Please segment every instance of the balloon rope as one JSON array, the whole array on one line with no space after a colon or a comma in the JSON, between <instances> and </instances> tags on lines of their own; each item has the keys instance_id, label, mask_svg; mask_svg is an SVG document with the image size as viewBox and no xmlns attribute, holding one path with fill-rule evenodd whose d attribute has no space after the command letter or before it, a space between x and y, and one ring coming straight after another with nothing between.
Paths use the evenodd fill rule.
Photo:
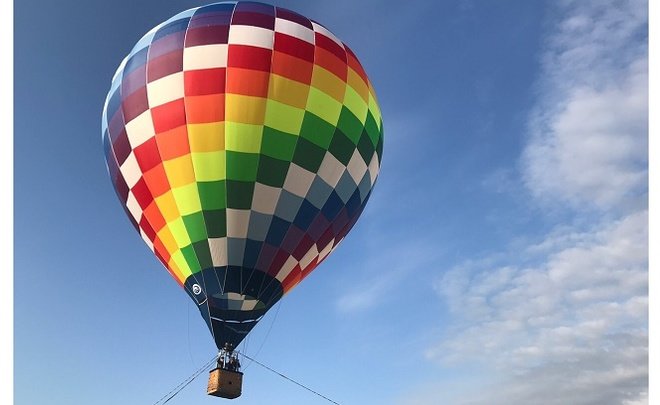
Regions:
<instances>
[{"instance_id":1,"label":"balloon rope","mask_svg":"<svg viewBox=\"0 0 660 405\"><path fill-rule=\"evenodd\" d=\"M339 403L315 391L308 387L277 371L250 357L243 353L238 353L247 359L280 376L309 391L322 398L328 401L337 405L341 405Z\"/></svg>"},{"instance_id":2,"label":"balloon rope","mask_svg":"<svg viewBox=\"0 0 660 405\"><path fill-rule=\"evenodd\" d=\"M264 345L271 331L279 313L282 301L280 300L277 304L277 308L273 318L271 322L267 332L259 347L255 353L254 352L254 356L257 356L260 352ZM243 366L243 371L244 371L253 363L251 362L244 367Z\"/></svg>"},{"instance_id":3,"label":"balloon rope","mask_svg":"<svg viewBox=\"0 0 660 405\"><path fill-rule=\"evenodd\" d=\"M218 355L214 355L207 363L173 389L153 404L156 405L160 403L164 404L168 402L188 385L204 371L208 369L213 363L217 361Z\"/></svg>"}]
</instances>

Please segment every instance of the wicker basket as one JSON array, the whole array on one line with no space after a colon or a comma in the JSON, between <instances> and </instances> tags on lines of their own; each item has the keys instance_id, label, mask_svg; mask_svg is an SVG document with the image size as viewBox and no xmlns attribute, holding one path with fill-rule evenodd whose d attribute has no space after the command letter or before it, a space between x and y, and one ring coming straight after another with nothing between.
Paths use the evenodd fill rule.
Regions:
<instances>
[{"instance_id":1,"label":"wicker basket","mask_svg":"<svg viewBox=\"0 0 660 405\"><path fill-rule=\"evenodd\" d=\"M217 368L210 371L207 390L207 394L228 399L233 399L239 397L242 392L242 379L244 373Z\"/></svg>"}]
</instances>

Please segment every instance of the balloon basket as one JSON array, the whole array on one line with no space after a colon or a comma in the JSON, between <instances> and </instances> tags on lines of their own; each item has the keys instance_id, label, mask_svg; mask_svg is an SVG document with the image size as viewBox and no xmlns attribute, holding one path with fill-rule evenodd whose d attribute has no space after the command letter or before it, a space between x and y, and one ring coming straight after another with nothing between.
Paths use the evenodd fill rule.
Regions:
<instances>
[{"instance_id":1,"label":"balloon basket","mask_svg":"<svg viewBox=\"0 0 660 405\"><path fill-rule=\"evenodd\" d=\"M242 381L243 373L241 372L228 370L219 368L216 368L210 371L207 390L206 394L229 399L233 399L239 397L242 392Z\"/></svg>"}]
</instances>

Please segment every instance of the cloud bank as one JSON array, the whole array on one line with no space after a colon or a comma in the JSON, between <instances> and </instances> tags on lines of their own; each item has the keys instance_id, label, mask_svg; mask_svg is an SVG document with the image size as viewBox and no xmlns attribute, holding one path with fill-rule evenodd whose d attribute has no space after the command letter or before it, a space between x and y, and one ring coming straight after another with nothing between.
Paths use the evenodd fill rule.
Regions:
<instances>
[{"instance_id":1,"label":"cloud bank","mask_svg":"<svg viewBox=\"0 0 660 405\"><path fill-rule=\"evenodd\" d=\"M499 266L467 263L445 274L436 284L436 290L459 320L447 339L427 351L427 357L451 364L465 362L485 363L505 379L486 389L483 396L466 399L464 403L620 404L646 395L648 372L648 335L646 325L648 302L647 260L648 217L646 212L640 212L585 232L573 232L567 237L551 237L509 258L511 262L525 262L529 265L512 264Z\"/></svg>"},{"instance_id":2,"label":"cloud bank","mask_svg":"<svg viewBox=\"0 0 660 405\"><path fill-rule=\"evenodd\" d=\"M453 314L453 322L440 342L426 350L427 358L447 366L472 364L491 371L489 383L456 397L451 403L472 404L648 404L648 215L646 197L648 190L648 98L647 3L632 1L563 2L559 11L561 16L544 44L538 100L531 110L528 139L520 160L521 178L533 198L529 202L542 208L550 205L571 217L570 223L560 223L539 243L531 243L480 262L463 262L437 280L434 288ZM421 397L414 397L405 403L433 403L429 391Z\"/></svg>"},{"instance_id":3,"label":"cloud bank","mask_svg":"<svg viewBox=\"0 0 660 405\"><path fill-rule=\"evenodd\" d=\"M646 36L648 19L646 1L625 1L569 2L565 7L566 15L549 38L542 65L543 78L540 82L541 99L531 115L531 137L523 156L524 181L535 197L544 200L555 200L577 206L594 204L602 209L607 209L622 202L629 197L646 191L648 152L648 57Z\"/></svg>"}]
</instances>

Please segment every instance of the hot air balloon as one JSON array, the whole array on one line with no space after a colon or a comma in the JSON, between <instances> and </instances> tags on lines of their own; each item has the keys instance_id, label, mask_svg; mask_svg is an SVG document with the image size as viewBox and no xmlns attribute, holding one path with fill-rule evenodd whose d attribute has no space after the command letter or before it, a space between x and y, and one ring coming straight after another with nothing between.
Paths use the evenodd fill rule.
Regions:
<instances>
[{"instance_id":1,"label":"hot air balloon","mask_svg":"<svg viewBox=\"0 0 660 405\"><path fill-rule=\"evenodd\" d=\"M382 118L372 85L353 51L322 25L284 8L253 2L221 2L186 10L153 28L137 42L115 73L102 113L102 137L109 175L117 195L134 227L170 274L196 304L218 348L231 358L232 352L273 305L314 270L342 241L363 211L379 173L383 143Z\"/></svg>"}]
</instances>

